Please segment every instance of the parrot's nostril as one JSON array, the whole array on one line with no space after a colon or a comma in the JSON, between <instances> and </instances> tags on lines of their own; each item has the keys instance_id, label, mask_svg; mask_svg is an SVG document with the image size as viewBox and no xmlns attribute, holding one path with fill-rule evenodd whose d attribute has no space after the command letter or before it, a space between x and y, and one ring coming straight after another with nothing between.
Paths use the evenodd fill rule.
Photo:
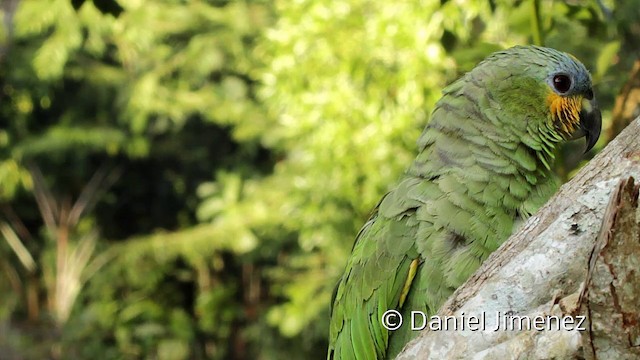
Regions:
<instances>
[{"instance_id":1,"label":"parrot's nostril","mask_svg":"<svg viewBox=\"0 0 640 360\"><path fill-rule=\"evenodd\" d=\"M588 100L592 100L594 98L594 94L592 88L590 88L586 91L585 96L585 98Z\"/></svg>"}]
</instances>

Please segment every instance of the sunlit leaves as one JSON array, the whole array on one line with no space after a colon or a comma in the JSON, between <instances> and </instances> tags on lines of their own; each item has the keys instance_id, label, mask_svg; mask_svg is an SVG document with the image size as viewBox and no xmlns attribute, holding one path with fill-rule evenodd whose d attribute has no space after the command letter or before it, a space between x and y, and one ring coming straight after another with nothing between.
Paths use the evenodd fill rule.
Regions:
<instances>
[{"instance_id":1,"label":"sunlit leaves","mask_svg":"<svg viewBox=\"0 0 640 360\"><path fill-rule=\"evenodd\" d=\"M24 140L19 144L13 148L14 157L21 158L54 151L61 152L69 150L82 148L86 151L106 152L115 155L128 145L126 135L120 130L116 128L99 127L83 128L78 126L74 127L54 126L44 133L37 137L31 137Z\"/></svg>"},{"instance_id":2,"label":"sunlit leaves","mask_svg":"<svg viewBox=\"0 0 640 360\"><path fill-rule=\"evenodd\" d=\"M23 168L13 159L8 159L0 161L0 201L4 200L5 201L11 199L19 188L23 186L29 188L31 185L31 180L27 171Z\"/></svg>"},{"instance_id":3,"label":"sunlit leaves","mask_svg":"<svg viewBox=\"0 0 640 360\"><path fill-rule=\"evenodd\" d=\"M303 1L278 3L278 23L266 33L266 41L257 47L258 56L268 59L268 66L262 76L264 85L261 95L272 115L272 125L265 130L262 141L286 152L287 157L276 169L273 181L289 195L283 201L296 209L290 220L298 230L299 245L306 252L319 251L318 262L305 261L294 267L293 261L310 258L303 255L293 255L286 267L295 280L277 289L290 301L270 312L269 319L286 334L293 335L321 312L322 306L308 306L321 293L327 300L333 284L331 278L341 270L355 233L377 201L413 159L415 141L426 122L428 112L452 73L454 64L444 51L440 42L444 26L456 32L467 32L466 25L455 20L465 16L452 5L441 8L439 0L416 3L377 3L365 1L339 1L331 2ZM332 276L315 276L319 267Z\"/></svg>"}]
</instances>

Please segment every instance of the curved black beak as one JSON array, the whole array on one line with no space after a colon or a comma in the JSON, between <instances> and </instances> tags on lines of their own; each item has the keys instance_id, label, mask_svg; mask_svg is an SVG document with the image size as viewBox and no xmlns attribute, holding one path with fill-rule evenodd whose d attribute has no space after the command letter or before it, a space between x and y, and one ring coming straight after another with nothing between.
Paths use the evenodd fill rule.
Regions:
<instances>
[{"instance_id":1,"label":"curved black beak","mask_svg":"<svg viewBox=\"0 0 640 360\"><path fill-rule=\"evenodd\" d=\"M580 113L580 130L586 141L586 148L585 153L591 150L598 140L601 132L602 117L595 98L591 95L591 99L585 98L582 104L582 109Z\"/></svg>"}]
</instances>

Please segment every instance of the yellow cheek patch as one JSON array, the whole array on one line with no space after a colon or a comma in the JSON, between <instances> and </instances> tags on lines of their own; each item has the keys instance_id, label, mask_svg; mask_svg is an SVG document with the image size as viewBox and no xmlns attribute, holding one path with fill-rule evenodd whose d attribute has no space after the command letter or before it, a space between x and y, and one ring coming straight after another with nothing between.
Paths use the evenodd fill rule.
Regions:
<instances>
[{"instance_id":1,"label":"yellow cheek patch","mask_svg":"<svg viewBox=\"0 0 640 360\"><path fill-rule=\"evenodd\" d=\"M553 118L556 128L566 137L570 136L576 129L580 121L580 114L582 103L582 96L573 96L565 97L558 95L551 91L547 97L547 103Z\"/></svg>"}]
</instances>

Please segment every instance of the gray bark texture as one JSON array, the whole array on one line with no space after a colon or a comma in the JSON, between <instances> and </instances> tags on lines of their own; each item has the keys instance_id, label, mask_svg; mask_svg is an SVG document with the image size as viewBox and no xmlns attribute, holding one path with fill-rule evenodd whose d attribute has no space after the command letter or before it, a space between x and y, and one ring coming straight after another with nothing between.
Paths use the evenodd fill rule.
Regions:
<instances>
[{"instance_id":1,"label":"gray bark texture","mask_svg":"<svg viewBox=\"0 0 640 360\"><path fill-rule=\"evenodd\" d=\"M638 208L638 188L633 179L640 179L640 119L639 117L597 155L542 208L499 248L463 286L456 291L433 318L426 318L429 325L418 338L407 345L397 359L640 359L640 212ZM422 319L417 315L415 325L423 325ZM438 328L437 323L450 325Z\"/></svg>"}]
</instances>

